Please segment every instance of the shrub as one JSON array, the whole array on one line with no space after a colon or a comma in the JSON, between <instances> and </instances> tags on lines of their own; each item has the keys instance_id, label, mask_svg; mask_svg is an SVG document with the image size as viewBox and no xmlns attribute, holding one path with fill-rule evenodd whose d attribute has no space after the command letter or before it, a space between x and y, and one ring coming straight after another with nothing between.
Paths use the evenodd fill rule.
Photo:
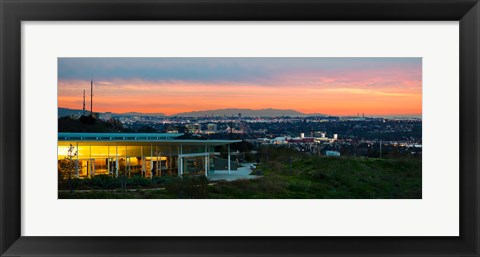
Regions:
<instances>
[{"instance_id":1,"label":"shrub","mask_svg":"<svg viewBox=\"0 0 480 257\"><path fill-rule=\"evenodd\" d=\"M159 177L153 177L151 181L153 185L154 184L164 186L169 184L178 182L178 181L182 179L180 177L172 176L163 176Z\"/></svg>"},{"instance_id":2,"label":"shrub","mask_svg":"<svg viewBox=\"0 0 480 257\"><path fill-rule=\"evenodd\" d=\"M208 194L207 187L208 189L208 179L204 176L192 176L188 177L184 177L169 181L166 183L165 188L169 194L177 195L177 198L188 199L200 199L207 198Z\"/></svg>"},{"instance_id":3,"label":"shrub","mask_svg":"<svg viewBox=\"0 0 480 257\"><path fill-rule=\"evenodd\" d=\"M121 186L120 182L119 180L108 175L99 175L92 177L90 180L91 185L98 188L104 189L108 189L117 188Z\"/></svg>"},{"instance_id":4,"label":"shrub","mask_svg":"<svg viewBox=\"0 0 480 257\"><path fill-rule=\"evenodd\" d=\"M138 187L144 187L152 185L152 180L150 179L139 176L134 176L127 181L127 185L130 185Z\"/></svg>"}]
</instances>

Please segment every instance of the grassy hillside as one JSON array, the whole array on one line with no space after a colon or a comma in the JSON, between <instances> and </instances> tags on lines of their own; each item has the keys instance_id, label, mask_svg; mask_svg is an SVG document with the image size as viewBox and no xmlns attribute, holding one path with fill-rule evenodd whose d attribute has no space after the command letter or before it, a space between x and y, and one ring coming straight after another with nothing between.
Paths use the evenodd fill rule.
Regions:
<instances>
[{"instance_id":1,"label":"grassy hillside","mask_svg":"<svg viewBox=\"0 0 480 257\"><path fill-rule=\"evenodd\" d=\"M276 161L272 161L267 164L263 164L258 167L264 172L264 177L251 181L221 182L209 191L214 198L283 198L296 199L300 198L319 199L414 199L422 198L421 168L421 161L413 159L375 159L344 157L339 158L331 157L314 157L292 161L292 165Z\"/></svg>"},{"instance_id":2,"label":"grassy hillside","mask_svg":"<svg viewBox=\"0 0 480 257\"><path fill-rule=\"evenodd\" d=\"M96 178L92 179L93 186L89 188L89 181L82 181L84 189L94 189L90 192L59 193L59 198L175 198L244 199L422 199L422 172L420 158L398 159L383 159L365 158L312 156L287 149L271 148L266 153L264 148L261 152L262 163L258 165L257 170L261 170L262 175L256 179L246 180L212 182L203 177L177 178L166 178L151 180L140 178L136 181L132 181L128 191L124 192L114 185L120 184L113 178L102 178L113 181L98 183ZM107 189L114 190L109 192L95 191L101 189L103 184L111 185ZM141 190L131 190L136 188Z\"/></svg>"}]
</instances>

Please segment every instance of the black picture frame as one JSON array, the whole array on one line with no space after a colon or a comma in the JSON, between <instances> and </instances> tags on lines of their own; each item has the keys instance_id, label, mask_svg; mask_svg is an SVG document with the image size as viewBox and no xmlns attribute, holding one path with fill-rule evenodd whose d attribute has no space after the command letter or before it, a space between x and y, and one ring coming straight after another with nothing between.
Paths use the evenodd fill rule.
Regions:
<instances>
[{"instance_id":1,"label":"black picture frame","mask_svg":"<svg viewBox=\"0 0 480 257\"><path fill-rule=\"evenodd\" d=\"M383 256L479 256L479 130L480 6L477 0L273 0L123 0L116 1L98 0L0 0L1 35L0 58L0 187L0 256L185 256ZM82 21L87 20L104 21L159 20L266 20L275 21L314 20L429 21L455 20L460 22L460 214L460 236L456 237L26 237L21 234L21 21Z\"/></svg>"}]
</instances>

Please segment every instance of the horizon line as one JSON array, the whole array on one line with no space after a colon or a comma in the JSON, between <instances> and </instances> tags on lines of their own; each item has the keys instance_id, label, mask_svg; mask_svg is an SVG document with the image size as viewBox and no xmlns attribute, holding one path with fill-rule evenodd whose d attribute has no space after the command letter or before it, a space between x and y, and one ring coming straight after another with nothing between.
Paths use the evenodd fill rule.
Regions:
<instances>
[{"instance_id":1,"label":"horizon line","mask_svg":"<svg viewBox=\"0 0 480 257\"><path fill-rule=\"evenodd\" d=\"M315 116L338 117L387 117L423 117L423 113L417 114L387 114L389 115L381 114L366 114L362 112L356 114L340 115L335 115L317 112L315 113L305 113L298 111L294 109L284 109L266 108L256 109L234 108L223 108L221 109L201 110L197 110L177 113L173 114L166 114L162 112L143 112L135 111L121 112L105 111L95 112L98 113L105 113L109 112L113 114L125 115L131 113L136 113L150 115L154 115L163 114L162 116L170 117L177 116L184 113L199 112L217 111L221 110L236 109L250 110L252 111L267 110L294 111L302 114L306 116ZM80 111L84 110L78 109L74 109L66 107L57 107L57 109L61 108L66 109ZM91 113L87 109L86 112ZM215 115L217 116L212 117L219 117L219 115ZM289 116L288 114L283 116ZM245 116L248 117L253 117L251 116Z\"/></svg>"}]
</instances>

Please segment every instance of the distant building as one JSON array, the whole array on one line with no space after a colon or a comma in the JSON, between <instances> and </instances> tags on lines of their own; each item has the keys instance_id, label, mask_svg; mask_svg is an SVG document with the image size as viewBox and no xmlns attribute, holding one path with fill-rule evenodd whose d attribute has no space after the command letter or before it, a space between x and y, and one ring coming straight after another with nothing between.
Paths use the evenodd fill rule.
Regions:
<instances>
[{"instance_id":1,"label":"distant building","mask_svg":"<svg viewBox=\"0 0 480 257\"><path fill-rule=\"evenodd\" d=\"M287 137L277 137L271 140L273 144L285 144L287 143L286 138Z\"/></svg>"},{"instance_id":2,"label":"distant building","mask_svg":"<svg viewBox=\"0 0 480 257\"><path fill-rule=\"evenodd\" d=\"M200 133L201 131L200 125L198 124L188 124L185 126L188 133L197 134L195 133Z\"/></svg>"},{"instance_id":3,"label":"distant building","mask_svg":"<svg viewBox=\"0 0 480 257\"><path fill-rule=\"evenodd\" d=\"M336 151L326 151L326 156L333 156L338 157L340 156L340 152Z\"/></svg>"},{"instance_id":4,"label":"distant building","mask_svg":"<svg viewBox=\"0 0 480 257\"><path fill-rule=\"evenodd\" d=\"M81 116L81 115L76 114L72 114L68 116L71 120L72 119L78 120Z\"/></svg>"},{"instance_id":5,"label":"distant building","mask_svg":"<svg viewBox=\"0 0 480 257\"><path fill-rule=\"evenodd\" d=\"M245 132L241 129L237 129L239 130L235 129L232 129L231 132L233 134L244 134Z\"/></svg>"},{"instance_id":6,"label":"distant building","mask_svg":"<svg viewBox=\"0 0 480 257\"><path fill-rule=\"evenodd\" d=\"M326 133L321 131L315 131L314 133L314 137L326 138L324 137L326 137Z\"/></svg>"},{"instance_id":7,"label":"distant building","mask_svg":"<svg viewBox=\"0 0 480 257\"><path fill-rule=\"evenodd\" d=\"M297 138L287 139L288 143L315 143L314 138L310 137L305 137L303 138Z\"/></svg>"},{"instance_id":8,"label":"distant building","mask_svg":"<svg viewBox=\"0 0 480 257\"><path fill-rule=\"evenodd\" d=\"M324 137L315 137L314 140L315 143L327 142L331 142L332 140L332 139Z\"/></svg>"},{"instance_id":9,"label":"distant building","mask_svg":"<svg viewBox=\"0 0 480 257\"><path fill-rule=\"evenodd\" d=\"M269 144L273 141L271 139L267 138L258 138L254 141L257 143L264 144Z\"/></svg>"},{"instance_id":10,"label":"distant building","mask_svg":"<svg viewBox=\"0 0 480 257\"><path fill-rule=\"evenodd\" d=\"M100 119L106 121L110 120L112 117L112 113L110 112L104 112L106 113L101 113L99 116Z\"/></svg>"},{"instance_id":11,"label":"distant building","mask_svg":"<svg viewBox=\"0 0 480 257\"><path fill-rule=\"evenodd\" d=\"M239 124L240 131L241 129L243 132L244 133L250 133L250 131L251 131L249 127L246 123L242 122Z\"/></svg>"},{"instance_id":12,"label":"distant building","mask_svg":"<svg viewBox=\"0 0 480 257\"><path fill-rule=\"evenodd\" d=\"M211 123L209 124L207 124L207 130L212 132L216 132L217 130L217 124Z\"/></svg>"}]
</instances>

